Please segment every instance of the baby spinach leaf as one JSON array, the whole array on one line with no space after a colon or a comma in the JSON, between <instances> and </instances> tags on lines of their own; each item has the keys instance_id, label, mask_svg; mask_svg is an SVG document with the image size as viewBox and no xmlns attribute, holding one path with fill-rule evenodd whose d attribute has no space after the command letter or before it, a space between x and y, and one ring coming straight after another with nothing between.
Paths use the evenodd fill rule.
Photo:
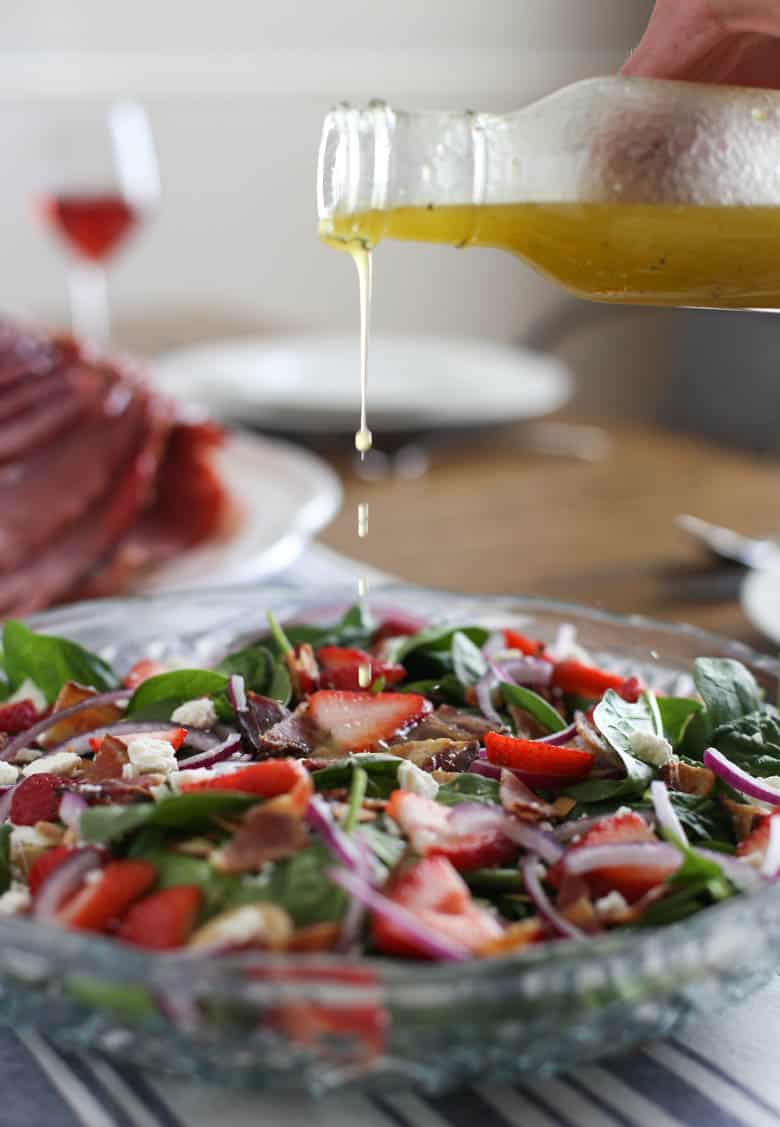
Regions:
<instances>
[{"instance_id":1,"label":"baby spinach leaf","mask_svg":"<svg viewBox=\"0 0 780 1127\"><path fill-rule=\"evenodd\" d=\"M617 779L592 779L566 787L561 793L576 800L578 804L589 805L596 803L632 804L642 797L653 779L655 773L651 767L626 753L618 753L626 770L625 777Z\"/></svg>"},{"instance_id":2,"label":"baby spinach leaf","mask_svg":"<svg viewBox=\"0 0 780 1127\"><path fill-rule=\"evenodd\" d=\"M206 858L194 857L163 848L142 852L133 851L133 856L146 860L153 864L158 872L158 887L162 889L184 885L194 885L201 889L203 896L203 914L208 916L218 913L238 890L239 880L237 876L217 872Z\"/></svg>"},{"instance_id":3,"label":"baby spinach leaf","mask_svg":"<svg viewBox=\"0 0 780 1127\"><path fill-rule=\"evenodd\" d=\"M705 795L698 795L669 790L669 797L673 807L691 842L709 845L713 843L729 845L734 841L733 827L731 819L717 798ZM652 810L653 804L649 798L637 804L637 808Z\"/></svg>"},{"instance_id":4,"label":"baby spinach leaf","mask_svg":"<svg viewBox=\"0 0 780 1127\"><path fill-rule=\"evenodd\" d=\"M488 804L499 804L499 781L473 773L460 773L456 777L440 787L436 796L437 801L448 806L452 806L462 802L478 801Z\"/></svg>"},{"instance_id":5,"label":"baby spinach leaf","mask_svg":"<svg viewBox=\"0 0 780 1127\"><path fill-rule=\"evenodd\" d=\"M463 631L456 631L452 636L451 652L454 674L463 686L473 686L487 671L487 661L478 647Z\"/></svg>"},{"instance_id":6,"label":"baby spinach leaf","mask_svg":"<svg viewBox=\"0 0 780 1127\"><path fill-rule=\"evenodd\" d=\"M780 717L772 710L762 709L715 728L711 738L712 744L723 754L751 774L761 777L780 775Z\"/></svg>"},{"instance_id":7,"label":"baby spinach leaf","mask_svg":"<svg viewBox=\"0 0 780 1127\"><path fill-rule=\"evenodd\" d=\"M226 689L227 679L224 673L200 669L179 669L157 675L142 682L135 691L128 704L127 715L150 720L170 720L171 714L180 704L193 699L210 696Z\"/></svg>"},{"instance_id":8,"label":"baby spinach leaf","mask_svg":"<svg viewBox=\"0 0 780 1127\"><path fill-rule=\"evenodd\" d=\"M728 898L734 894L735 888L726 877L717 862L682 846L684 856L683 865L665 882L669 891L664 897L652 903L645 909L639 922L640 926L653 926L671 923L684 918L711 904Z\"/></svg>"},{"instance_id":9,"label":"baby spinach leaf","mask_svg":"<svg viewBox=\"0 0 780 1127\"><path fill-rule=\"evenodd\" d=\"M118 687L118 680L110 665L97 655L69 640L33 632L21 622L8 619L3 628L3 657L6 676L11 689L15 691L28 677L40 688L49 703L53 703L64 684L70 680L105 691Z\"/></svg>"},{"instance_id":10,"label":"baby spinach leaf","mask_svg":"<svg viewBox=\"0 0 780 1127\"><path fill-rule=\"evenodd\" d=\"M735 660L722 658L699 658L694 661L693 674L696 687L704 703L712 730L724 724L761 709L762 700L761 693L753 676L745 666Z\"/></svg>"},{"instance_id":11,"label":"baby spinach leaf","mask_svg":"<svg viewBox=\"0 0 780 1127\"><path fill-rule=\"evenodd\" d=\"M595 726L611 747L619 753L631 753L631 738L634 732L657 734L657 725L653 710L647 696L643 695L637 702L626 701L610 688L595 708L593 716Z\"/></svg>"},{"instance_id":12,"label":"baby spinach leaf","mask_svg":"<svg viewBox=\"0 0 780 1127\"><path fill-rule=\"evenodd\" d=\"M368 776L367 785L367 796L372 797L387 797L398 786L397 777L398 767L403 760L399 757L374 753L359 753L351 757L335 760L327 766L312 773L312 780L316 790L320 791L351 786L354 767L361 767Z\"/></svg>"},{"instance_id":13,"label":"baby spinach leaf","mask_svg":"<svg viewBox=\"0 0 780 1127\"><path fill-rule=\"evenodd\" d=\"M196 832L211 829L213 816L227 816L240 814L258 801L257 796L235 792L212 790L171 796L156 802L147 802L130 805L95 806L85 811L80 820L80 831L86 841L97 844L117 841L141 827L155 826Z\"/></svg>"},{"instance_id":14,"label":"baby spinach leaf","mask_svg":"<svg viewBox=\"0 0 780 1127\"><path fill-rule=\"evenodd\" d=\"M675 749L681 743L685 731L692 717L703 709L700 702L689 698L665 697L657 697L657 703L663 726L663 733Z\"/></svg>"},{"instance_id":15,"label":"baby spinach leaf","mask_svg":"<svg viewBox=\"0 0 780 1127\"><path fill-rule=\"evenodd\" d=\"M375 624L369 612L359 603L349 608L338 622L322 626L308 624L286 623L282 632L293 647L303 643L308 643L315 649L325 645L333 645L345 647L363 647L369 642L374 631ZM281 652L278 642L270 636L260 640L277 655Z\"/></svg>"},{"instance_id":16,"label":"baby spinach leaf","mask_svg":"<svg viewBox=\"0 0 780 1127\"><path fill-rule=\"evenodd\" d=\"M392 870L398 863L406 850L406 843L404 838L395 835L382 828L382 821L362 824L356 833L364 839L373 854L387 869Z\"/></svg>"},{"instance_id":17,"label":"baby spinach leaf","mask_svg":"<svg viewBox=\"0 0 780 1127\"><path fill-rule=\"evenodd\" d=\"M277 700L286 705L291 698L291 686L289 674L284 663L278 660L268 647L259 643L255 643L225 656L215 668L217 672L229 677L237 674L243 677L246 689Z\"/></svg>"},{"instance_id":18,"label":"baby spinach leaf","mask_svg":"<svg viewBox=\"0 0 780 1127\"><path fill-rule=\"evenodd\" d=\"M392 652L392 660L407 665L407 658L414 654L421 656L426 655L430 657L436 654L450 656L453 636L462 633L477 646L484 646L491 633L483 627L451 627L451 625L435 625L400 640Z\"/></svg>"},{"instance_id":19,"label":"baby spinach leaf","mask_svg":"<svg viewBox=\"0 0 780 1127\"><path fill-rule=\"evenodd\" d=\"M321 844L312 844L288 859L267 866L259 876L243 879L226 906L233 907L240 904L270 901L287 910L297 927L303 927L322 922L335 922L342 918L346 905L346 895L328 880L327 870L335 865L332 856Z\"/></svg>"},{"instance_id":20,"label":"baby spinach leaf","mask_svg":"<svg viewBox=\"0 0 780 1127\"><path fill-rule=\"evenodd\" d=\"M500 688L505 704L514 706L526 712L546 728L549 733L563 730L567 726L566 722L559 712L542 697L533 691L523 686L502 682Z\"/></svg>"}]
</instances>

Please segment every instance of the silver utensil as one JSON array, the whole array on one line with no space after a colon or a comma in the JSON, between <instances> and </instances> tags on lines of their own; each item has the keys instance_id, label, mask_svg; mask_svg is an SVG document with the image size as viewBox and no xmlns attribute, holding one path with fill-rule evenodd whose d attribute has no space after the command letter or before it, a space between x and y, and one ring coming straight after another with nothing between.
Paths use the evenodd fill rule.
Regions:
<instances>
[{"instance_id":1,"label":"silver utensil","mask_svg":"<svg viewBox=\"0 0 780 1127\"><path fill-rule=\"evenodd\" d=\"M714 555L723 560L738 563L745 567L753 569L765 568L780 563L780 539L747 537L734 530L708 522L689 514L679 514L676 518L676 525L706 546Z\"/></svg>"}]
</instances>

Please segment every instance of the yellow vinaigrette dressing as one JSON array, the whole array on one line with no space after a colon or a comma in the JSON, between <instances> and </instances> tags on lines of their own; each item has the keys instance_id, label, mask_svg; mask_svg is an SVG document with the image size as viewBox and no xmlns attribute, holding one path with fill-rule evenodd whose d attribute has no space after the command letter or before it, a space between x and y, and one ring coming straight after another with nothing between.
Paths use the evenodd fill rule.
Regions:
<instances>
[{"instance_id":1,"label":"yellow vinaigrette dressing","mask_svg":"<svg viewBox=\"0 0 780 1127\"><path fill-rule=\"evenodd\" d=\"M356 261L383 239L497 248L514 253L561 285L579 295L595 300L660 305L780 309L780 206L739 205L645 204L609 202L605 203L531 203L405 207L330 217L319 224L322 241L352 253Z\"/></svg>"}]
</instances>

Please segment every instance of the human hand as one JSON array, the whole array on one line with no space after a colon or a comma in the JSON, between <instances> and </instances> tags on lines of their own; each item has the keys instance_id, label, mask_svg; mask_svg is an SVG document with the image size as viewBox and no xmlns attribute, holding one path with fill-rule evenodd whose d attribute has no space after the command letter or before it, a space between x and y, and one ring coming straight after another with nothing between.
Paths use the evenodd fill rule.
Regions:
<instances>
[{"instance_id":1,"label":"human hand","mask_svg":"<svg viewBox=\"0 0 780 1127\"><path fill-rule=\"evenodd\" d=\"M780 89L780 0L657 0L653 13L640 43L621 70L628 75L721 83Z\"/></svg>"}]
</instances>

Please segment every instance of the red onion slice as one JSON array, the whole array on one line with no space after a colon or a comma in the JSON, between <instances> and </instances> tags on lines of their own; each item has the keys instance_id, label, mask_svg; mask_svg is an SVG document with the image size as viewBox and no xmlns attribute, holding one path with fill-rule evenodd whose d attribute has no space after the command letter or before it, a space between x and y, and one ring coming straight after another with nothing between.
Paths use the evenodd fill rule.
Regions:
<instances>
[{"instance_id":1,"label":"red onion slice","mask_svg":"<svg viewBox=\"0 0 780 1127\"><path fill-rule=\"evenodd\" d=\"M62 797L59 808L59 817L62 822L70 828L78 828L79 821L82 814L88 807L87 801L80 795L74 792L68 791Z\"/></svg>"},{"instance_id":2,"label":"red onion slice","mask_svg":"<svg viewBox=\"0 0 780 1127\"><path fill-rule=\"evenodd\" d=\"M470 957L469 950L440 935L419 920L411 911L382 894L356 873L345 869L329 869L328 876L331 881L406 936L418 950L439 961L464 961Z\"/></svg>"},{"instance_id":3,"label":"red onion slice","mask_svg":"<svg viewBox=\"0 0 780 1127\"><path fill-rule=\"evenodd\" d=\"M563 854L563 849L552 834L508 814L501 808L478 802L462 802L451 808L448 829L449 833L465 835L495 832L504 836L523 848L538 855L549 864L556 862Z\"/></svg>"},{"instance_id":4,"label":"red onion slice","mask_svg":"<svg viewBox=\"0 0 780 1127\"><path fill-rule=\"evenodd\" d=\"M718 864L727 878L731 881L740 892L751 892L765 884L765 879L760 872L744 860L731 855L704 848L697 848L696 852Z\"/></svg>"},{"instance_id":5,"label":"red onion slice","mask_svg":"<svg viewBox=\"0 0 780 1127\"><path fill-rule=\"evenodd\" d=\"M57 913L66 897L80 886L88 873L101 865L102 858L100 852L95 847L86 847L75 852L52 871L40 888L34 900L31 914L33 918L43 922L56 922Z\"/></svg>"},{"instance_id":6,"label":"red onion slice","mask_svg":"<svg viewBox=\"0 0 780 1127\"><path fill-rule=\"evenodd\" d=\"M672 804L667 786L662 780L654 780L651 784L650 792L654 810L659 826L683 844L688 845L688 840L686 833Z\"/></svg>"},{"instance_id":7,"label":"red onion slice","mask_svg":"<svg viewBox=\"0 0 780 1127\"><path fill-rule=\"evenodd\" d=\"M532 856L526 859L522 867L522 875L526 890L539 915L543 918L557 935L576 940L582 940L586 938L585 933L571 923L554 908L542 885L537 869L539 864L538 858Z\"/></svg>"},{"instance_id":8,"label":"red onion slice","mask_svg":"<svg viewBox=\"0 0 780 1127\"><path fill-rule=\"evenodd\" d=\"M709 748L704 751L703 761L705 765L734 789L744 794L775 806L780 804L780 790L773 788L751 775L735 764L715 748Z\"/></svg>"},{"instance_id":9,"label":"red onion slice","mask_svg":"<svg viewBox=\"0 0 780 1127\"><path fill-rule=\"evenodd\" d=\"M554 834L557 840L565 843L585 833L594 826L602 822L611 815L605 814L601 814L593 816L584 817L567 822L555 829ZM653 822L653 816L646 811L638 810L636 813L646 821Z\"/></svg>"},{"instance_id":10,"label":"red onion slice","mask_svg":"<svg viewBox=\"0 0 780 1127\"><path fill-rule=\"evenodd\" d=\"M484 834L492 831L505 832L505 826L509 819L502 808L493 804L475 801L465 801L456 804L450 808L448 820L448 832L457 835Z\"/></svg>"},{"instance_id":11,"label":"red onion slice","mask_svg":"<svg viewBox=\"0 0 780 1127\"><path fill-rule=\"evenodd\" d=\"M496 663L490 663L491 668L500 680L512 682L519 685L538 687L547 687L551 681L554 667L550 662L543 659L530 656L525 656Z\"/></svg>"},{"instance_id":12,"label":"red onion slice","mask_svg":"<svg viewBox=\"0 0 780 1127\"><path fill-rule=\"evenodd\" d=\"M3 788L0 794L0 825L5 822L9 815L13 794L17 784L14 784Z\"/></svg>"},{"instance_id":13,"label":"red onion slice","mask_svg":"<svg viewBox=\"0 0 780 1127\"><path fill-rule=\"evenodd\" d=\"M594 845L576 849L567 853L563 861L565 871L573 875L583 875L594 870L617 867L657 868L675 871L683 861L682 853L672 845L659 842L641 842L637 843Z\"/></svg>"},{"instance_id":14,"label":"red onion slice","mask_svg":"<svg viewBox=\"0 0 780 1127\"><path fill-rule=\"evenodd\" d=\"M132 696L132 690L126 689L120 689L96 695L69 707L52 713L12 739L0 752L0 760L11 760L19 750L26 747L40 735L61 721L78 714L86 709L127 700Z\"/></svg>"},{"instance_id":15,"label":"red onion slice","mask_svg":"<svg viewBox=\"0 0 780 1127\"><path fill-rule=\"evenodd\" d=\"M306 821L322 838L324 844L338 861L352 871L356 871L359 867L358 849L353 840L337 825L326 800L319 795L315 795L309 801L306 811Z\"/></svg>"},{"instance_id":16,"label":"red onion slice","mask_svg":"<svg viewBox=\"0 0 780 1127\"><path fill-rule=\"evenodd\" d=\"M572 724L557 732L546 734L533 742L545 743L554 746L564 746L577 736L577 726L573 722Z\"/></svg>"},{"instance_id":17,"label":"red onion slice","mask_svg":"<svg viewBox=\"0 0 780 1127\"><path fill-rule=\"evenodd\" d=\"M341 952L348 952L356 946L359 938L366 912L365 904L359 899L353 896L350 900L348 908L342 924L336 949ZM356 864L355 871L357 875L368 884L371 884L371 858L368 845L358 831L352 839L356 848Z\"/></svg>"},{"instance_id":18,"label":"red onion slice","mask_svg":"<svg viewBox=\"0 0 780 1127\"><path fill-rule=\"evenodd\" d=\"M498 781L500 780L502 768L482 758L477 758L469 765L467 773L474 773Z\"/></svg>"},{"instance_id":19,"label":"red onion slice","mask_svg":"<svg viewBox=\"0 0 780 1127\"><path fill-rule=\"evenodd\" d=\"M485 718L500 731L505 730L505 724L492 701L492 691L499 683L499 678L494 668L490 668L476 683L475 688L477 703Z\"/></svg>"},{"instance_id":20,"label":"red onion slice","mask_svg":"<svg viewBox=\"0 0 780 1127\"><path fill-rule=\"evenodd\" d=\"M180 770L186 769L210 767L228 758L240 749L241 743L241 737L237 732L227 737L223 742L184 759L180 759L178 765Z\"/></svg>"},{"instance_id":21,"label":"red onion slice","mask_svg":"<svg viewBox=\"0 0 780 1127\"><path fill-rule=\"evenodd\" d=\"M167 730L173 731L184 726L171 724L161 721L137 721L128 720L120 721L115 724L94 729L65 740L44 752L44 756L66 748L76 754L82 755L91 751L92 747L92 741L99 740L108 735L123 739L148 733L160 733ZM184 743L191 743L191 733L189 731ZM211 738L208 747L215 743L215 738ZM198 732L198 737L206 734Z\"/></svg>"},{"instance_id":22,"label":"red onion slice","mask_svg":"<svg viewBox=\"0 0 780 1127\"><path fill-rule=\"evenodd\" d=\"M564 851L562 847L551 832L545 830L517 819L506 817L504 831L511 840L525 849L541 858L548 864L554 864L560 859Z\"/></svg>"},{"instance_id":23,"label":"red onion slice","mask_svg":"<svg viewBox=\"0 0 780 1127\"><path fill-rule=\"evenodd\" d=\"M229 679L229 684L228 688L231 701L236 712L246 712L248 707L245 689L244 677L238 674L233 674Z\"/></svg>"}]
</instances>

